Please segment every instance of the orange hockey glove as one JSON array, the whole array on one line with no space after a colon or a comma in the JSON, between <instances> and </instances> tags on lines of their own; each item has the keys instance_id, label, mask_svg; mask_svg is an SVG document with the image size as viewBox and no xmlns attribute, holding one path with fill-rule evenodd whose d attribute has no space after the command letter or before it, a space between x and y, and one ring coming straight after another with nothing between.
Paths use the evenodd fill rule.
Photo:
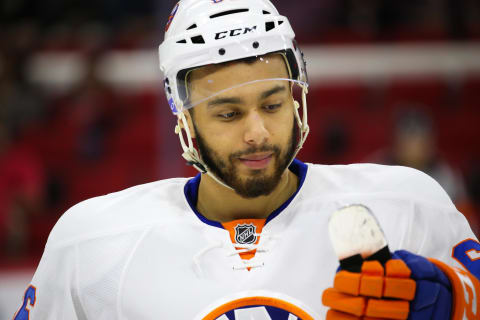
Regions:
<instances>
[{"instance_id":1,"label":"orange hockey glove","mask_svg":"<svg viewBox=\"0 0 480 320\"><path fill-rule=\"evenodd\" d=\"M439 261L432 259L428 260L420 256L404 251L398 251L393 254L393 259L387 261L384 275L381 263L374 261L367 261L363 263L361 273L354 273L340 270L335 277L334 287L326 290L323 295L323 304L331 308L327 315L327 320L379 319L440 320L469 320L480 319L480 283L476 277L469 273L449 266Z\"/></svg>"},{"instance_id":2,"label":"orange hockey glove","mask_svg":"<svg viewBox=\"0 0 480 320\"><path fill-rule=\"evenodd\" d=\"M416 286L415 281L409 278L411 271L402 260L396 260L392 259L387 262L385 268L377 261L365 261L362 266L361 273L355 273L347 271L339 271L335 277L334 283L334 287L326 290L323 295L323 304L331 308L327 315L327 320L337 320L370 319L380 318L391 319L407 319L409 312L409 301L413 300ZM396 298L394 299L384 299L386 298Z\"/></svg>"}]
</instances>

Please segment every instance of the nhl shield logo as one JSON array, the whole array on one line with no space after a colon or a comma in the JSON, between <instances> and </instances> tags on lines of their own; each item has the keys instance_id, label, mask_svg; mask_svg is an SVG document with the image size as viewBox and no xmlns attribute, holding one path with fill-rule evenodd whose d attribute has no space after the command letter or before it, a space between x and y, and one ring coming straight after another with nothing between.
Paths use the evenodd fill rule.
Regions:
<instances>
[{"instance_id":1,"label":"nhl shield logo","mask_svg":"<svg viewBox=\"0 0 480 320\"><path fill-rule=\"evenodd\" d=\"M240 224L236 226L235 227L235 239L236 243L241 244L253 244L257 241L256 230L256 226L253 224Z\"/></svg>"}]
</instances>

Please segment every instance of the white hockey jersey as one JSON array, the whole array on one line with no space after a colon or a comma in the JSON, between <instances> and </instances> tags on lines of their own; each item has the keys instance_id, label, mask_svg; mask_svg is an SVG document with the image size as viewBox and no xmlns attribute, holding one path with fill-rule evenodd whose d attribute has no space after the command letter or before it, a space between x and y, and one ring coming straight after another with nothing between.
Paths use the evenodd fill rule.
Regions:
<instances>
[{"instance_id":1,"label":"white hockey jersey","mask_svg":"<svg viewBox=\"0 0 480 320\"><path fill-rule=\"evenodd\" d=\"M220 224L206 219L194 209L200 176L190 180L183 178L165 180L143 185L85 201L73 207L62 216L51 233L42 258L20 309L13 319L48 320L90 319L99 320L219 319L224 320L265 320L324 319L327 309L321 302L322 292L332 284L338 263L328 236L327 225L329 216L339 208L349 204L362 204L372 209L385 233L391 250L404 249L424 256L437 258L451 265L462 266L452 256L452 247L466 239L476 240L466 220L439 185L427 175L413 169L369 164L340 165L334 166L304 164L297 160L289 168L300 177L300 186L296 194L268 217L261 233L257 234L243 224L238 226L238 241L248 243L257 242L257 251L246 267L228 232Z\"/></svg>"}]
</instances>

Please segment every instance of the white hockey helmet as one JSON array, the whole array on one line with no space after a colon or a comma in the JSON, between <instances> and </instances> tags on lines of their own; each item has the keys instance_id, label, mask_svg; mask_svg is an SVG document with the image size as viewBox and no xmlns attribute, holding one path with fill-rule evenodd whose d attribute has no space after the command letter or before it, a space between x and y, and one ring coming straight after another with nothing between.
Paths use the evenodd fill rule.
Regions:
<instances>
[{"instance_id":1,"label":"white hockey helmet","mask_svg":"<svg viewBox=\"0 0 480 320\"><path fill-rule=\"evenodd\" d=\"M294 33L287 18L279 14L277 10L269 0L182 0L176 4L168 20L166 28L165 39L159 47L159 56L160 68L164 75L164 81L166 96L170 107L173 113L178 116L179 124L176 128L176 132L179 136L184 152L183 157L203 173L208 173L216 180L225 185L209 172L207 167L202 161L194 147L183 112L196 105L189 98L187 77L190 71L203 66L255 57L259 57L272 53L281 53L287 65L290 77L286 80L301 87L303 108L302 117L298 114L299 103L295 102L295 112L300 133L300 139L295 156L303 144L308 133L306 106L307 80L307 74L303 54L297 46L294 37ZM219 93L213 91L210 96L205 97L202 101ZM182 129L186 131L187 141L183 138ZM258 79L257 81L279 80L277 79ZM222 92L229 89L225 87Z\"/></svg>"}]
</instances>

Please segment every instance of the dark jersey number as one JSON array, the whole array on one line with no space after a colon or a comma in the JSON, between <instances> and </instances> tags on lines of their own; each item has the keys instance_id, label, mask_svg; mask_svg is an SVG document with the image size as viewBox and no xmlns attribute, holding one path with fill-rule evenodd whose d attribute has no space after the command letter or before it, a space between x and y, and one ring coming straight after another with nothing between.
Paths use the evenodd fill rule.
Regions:
<instances>
[{"instance_id":1,"label":"dark jersey number","mask_svg":"<svg viewBox=\"0 0 480 320\"><path fill-rule=\"evenodd\" d=\"M463 241L456 245L453 249L452 255L454 259L455 259L461 264L471 273L480 279L480 243L477 241L472 239L468 239Z\"/></svg>"},{"instance_id":2,"label":"dark jersey number","mask_svg":"<svg viewBox=\"0 0 480 320\"><path fill-rule=\"evenodd\" d=\"M14 315L14 320L29 320L29 308L34 306L35 305L36 297L36 288L32 285L30 285L25 292L24 298L23 300L23 304L18 312Z\"/></svg>"}]
</instances>

